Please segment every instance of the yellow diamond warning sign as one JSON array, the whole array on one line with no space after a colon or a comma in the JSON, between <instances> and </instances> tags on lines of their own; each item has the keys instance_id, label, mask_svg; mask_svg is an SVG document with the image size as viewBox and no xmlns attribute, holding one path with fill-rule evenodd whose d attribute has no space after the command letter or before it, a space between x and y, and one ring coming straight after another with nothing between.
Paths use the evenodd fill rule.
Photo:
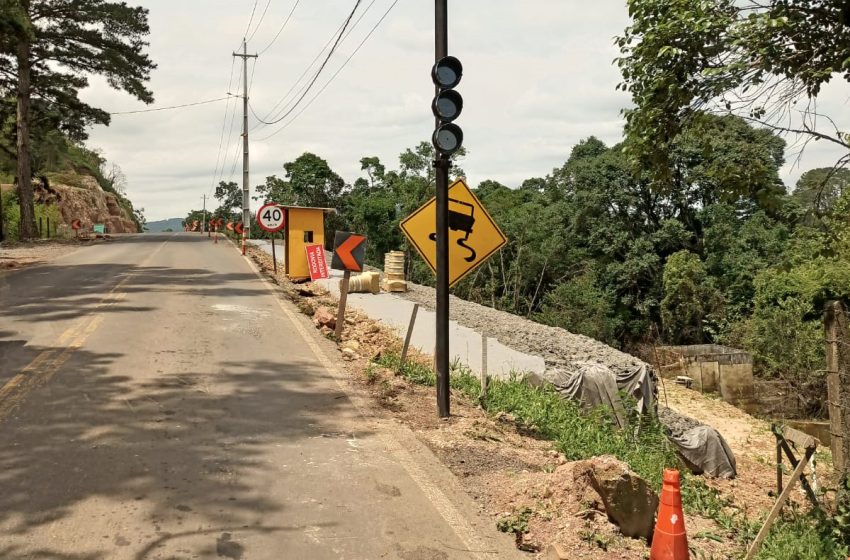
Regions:
<instances>
[{"instance_id":1,"label":"yellow diamond warning sign","mask_svg":"<svg viewBox=\"0 0 850 560\"><path fill-rule=\"evenodd\" d=\"M458 180L449 187L449 284L453 286L507 243L507 239L480 202L463 180ZM436 199L433 198L400 223L401 229L432 270L436 272Z\"/></svg>"}]
</instances>

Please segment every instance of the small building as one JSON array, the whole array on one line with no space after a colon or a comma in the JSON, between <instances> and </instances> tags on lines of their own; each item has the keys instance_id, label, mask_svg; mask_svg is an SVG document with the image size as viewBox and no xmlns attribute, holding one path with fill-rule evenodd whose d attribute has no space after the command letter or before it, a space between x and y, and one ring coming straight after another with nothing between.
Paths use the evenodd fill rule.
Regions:
<instances>
[{"instance_id":1,"label":"small building","mask_svg":"<svg viewBox=\"0 0 850 560\"><path fill-rule=\"evenodd\" d=\"M285 210L286 214L284 235L285 241L285 271L288 277L294 280L309 278L310 276L306 253L306 246L311 245L325 245L324 217L326 212L335 212L335 209L288 206L281 205Z\"/></svg>"},{"instance_id":2,"label":"small building","mask_svg":"<svg viewBox=\"0 0 850 560\"><path fill-rule=\"evenodd\" d=\"M669 346L658 347L657 353L658 369L662 378L675 378L679 376L685 376L691 379L693 388L702 392L718 392L722 399L734 405L744 407L754 404L755 398L752 355L739 349L713 344L703 345Z\"/></svg>"}]
</instances>

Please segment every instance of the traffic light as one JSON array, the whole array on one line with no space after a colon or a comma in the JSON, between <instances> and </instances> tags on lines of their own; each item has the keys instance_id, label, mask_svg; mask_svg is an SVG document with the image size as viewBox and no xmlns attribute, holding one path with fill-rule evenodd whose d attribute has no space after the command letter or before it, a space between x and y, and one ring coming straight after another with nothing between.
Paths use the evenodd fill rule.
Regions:
<instances>
[{"instance_id":1,"label":"traffic light","mask_svg":"<svg viewBox=\"0 0 850 560\"><path fill-rule=\"evenodd\" d=\"M462 79L462 66L459 60L452 56L446 56L435 63L432 69L432 79L438 90L432 103L432 111L438 122L432 137L432 142L437 152L443 156L449 156L456 152L463 144L463 131L453 122L460 114L463 107L463 100L460 94L454 89Z\"/></svg>"}]
</instances>

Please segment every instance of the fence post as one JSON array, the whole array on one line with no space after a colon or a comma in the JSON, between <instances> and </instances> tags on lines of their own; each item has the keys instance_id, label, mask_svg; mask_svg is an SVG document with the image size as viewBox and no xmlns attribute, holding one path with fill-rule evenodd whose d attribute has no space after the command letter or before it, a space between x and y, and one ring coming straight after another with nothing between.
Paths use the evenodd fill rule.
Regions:
<instances>
[{"instance_id":1,"label":"fence post","mask_svg":"<svg viewBox=\"0 0 850 560\"><path fill-rule=\"evenodd\" d=\"M826 304L824 316L826 344L826 360L828 403L830 423L831 449L836 470L846 475L850 475L850 403L850 353L850 347L848 347L848 322L846 309L840 301L831 301Z\"/></svg>"}]
</instances>

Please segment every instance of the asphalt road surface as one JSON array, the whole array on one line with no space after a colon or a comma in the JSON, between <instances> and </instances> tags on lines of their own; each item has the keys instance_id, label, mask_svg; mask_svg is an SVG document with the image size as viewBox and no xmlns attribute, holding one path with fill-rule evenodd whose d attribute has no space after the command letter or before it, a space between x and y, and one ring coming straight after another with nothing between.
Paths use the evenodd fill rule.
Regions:
<instances>
[{"instance_id":1,"label":"asphalt road surface","mask_svg":"<svg viewBox=\"0 0 850 560\"><path fill-rule=\"evenodd\" d=\"M133 236L80 249L51 263L0 274L0 559L9 560L290 559L372 559L433 560L471 558L513 558L518 554L494 530L493 521L478 516L456 481L404 427L370 417L345 385L334 354L302 315L280 300L229 242L215 245L203 235L182 233Z\"/></svg>"}]
</instances>

